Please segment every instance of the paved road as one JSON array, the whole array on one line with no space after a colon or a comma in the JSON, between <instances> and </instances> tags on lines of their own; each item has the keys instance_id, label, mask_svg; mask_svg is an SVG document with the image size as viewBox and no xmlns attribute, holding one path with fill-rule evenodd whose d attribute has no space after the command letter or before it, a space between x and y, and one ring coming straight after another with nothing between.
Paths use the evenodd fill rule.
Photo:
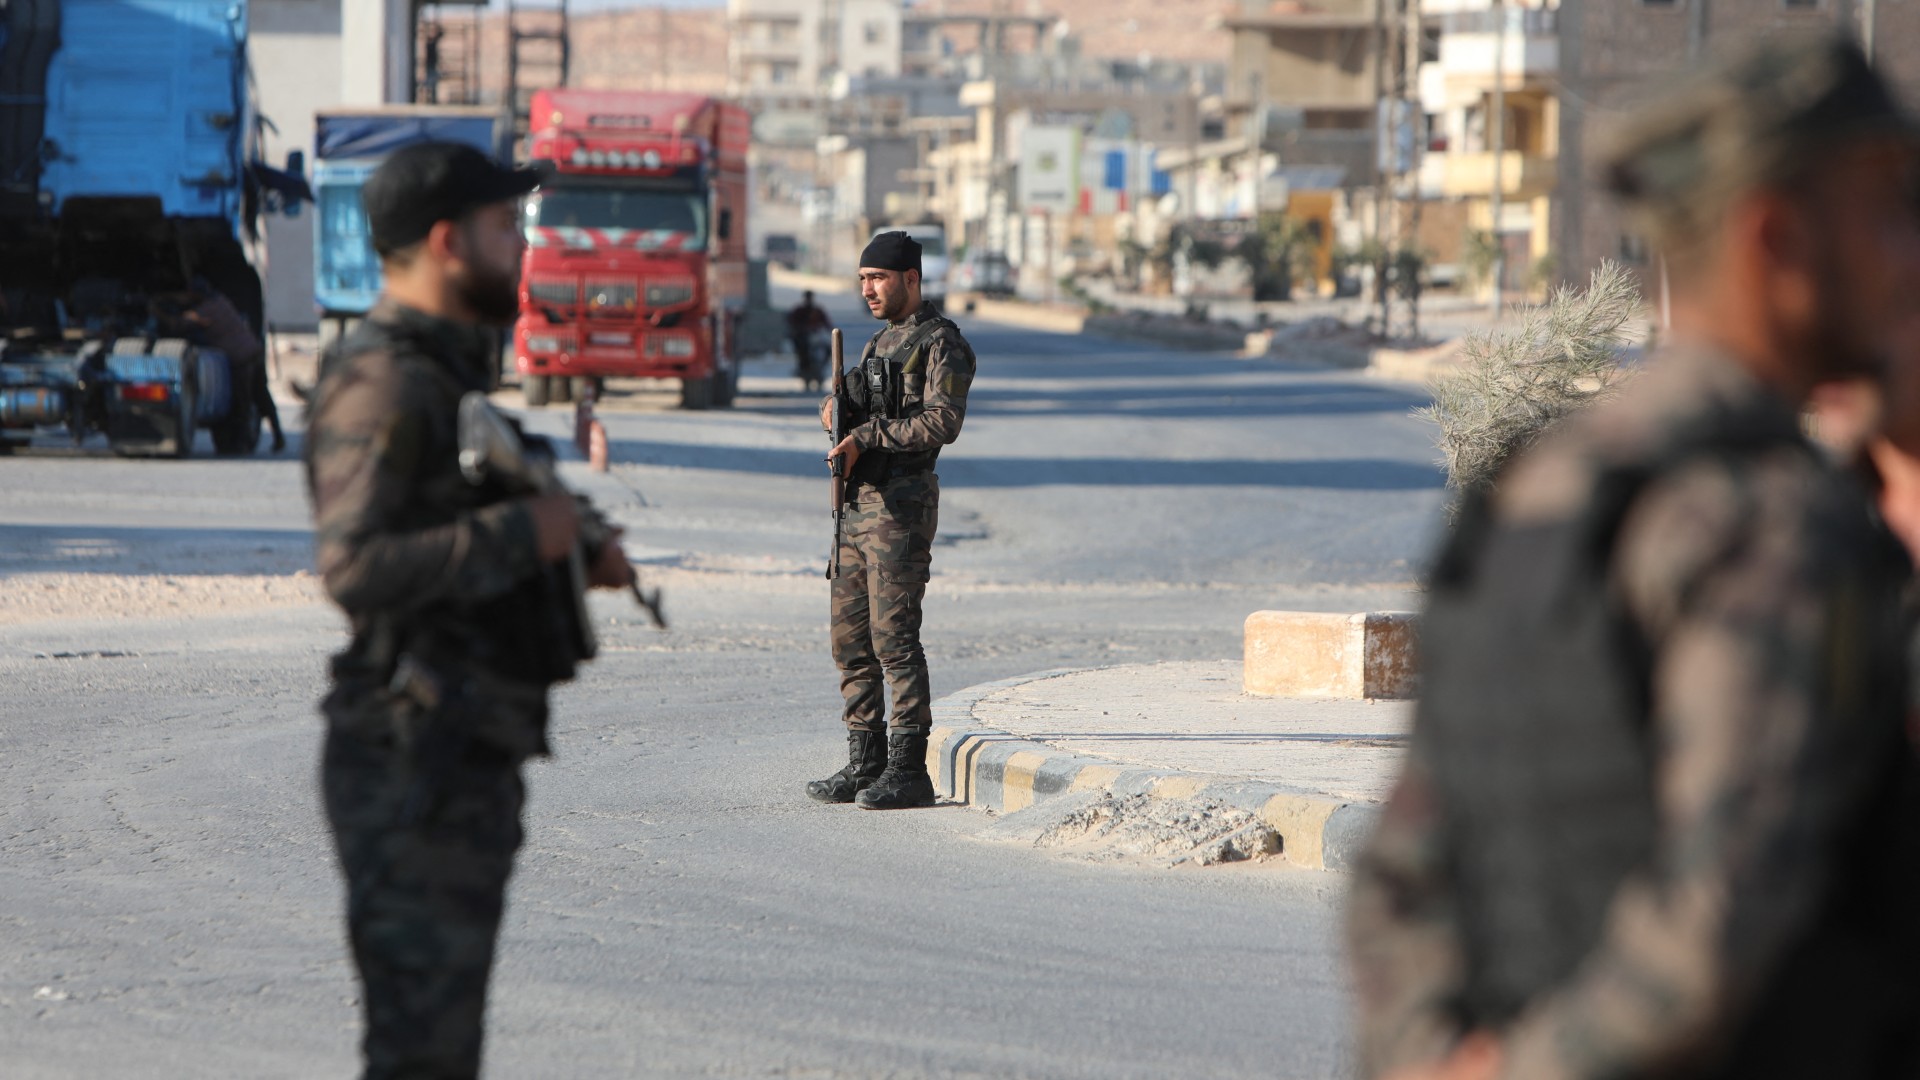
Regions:
<instances>
[{"instance_id":1,"label":"paved road","mask_svg":"<svg viewBox=\"0 0 1920 1080\"><path fill-rule=\"evenodd\" d=\"M619 466L592 489L628 527L647 573L667 587L675 631L660 637L616 597L597 598L606 654L557 700L557 759L531 767L530 841L520 863L492 1005L490 1075L502 1077L1336 1077L1344 1072L1345 1007L1335 939L1340 879L1271 866L1182 871L1079 862L982 838L988 815L956 807L886 815L810 804L800 785L838 765L835 679L825 652L823 437L796 385L770 363L751 370L739 409L696 416L663 409L665 395L617 395L604 411ZM351 1075L357 1019L333 873L312 786L324 657L340 643L340 619L313 598L303 501L293 460L157 462L27 456L0 468L0 1042L7 1076L323 1077ZM1218 659L1237 654L1240 619L1258 607L1401 607L1441 498L1431 452L1406 390L1341 375L983 325L970 328L983 365L964 439L940 467L945 490L927 637L937 693L1037 669L1121 660ZM559 433L565 416L554 409L535 422Z\"/></svg>"}]
</instances>

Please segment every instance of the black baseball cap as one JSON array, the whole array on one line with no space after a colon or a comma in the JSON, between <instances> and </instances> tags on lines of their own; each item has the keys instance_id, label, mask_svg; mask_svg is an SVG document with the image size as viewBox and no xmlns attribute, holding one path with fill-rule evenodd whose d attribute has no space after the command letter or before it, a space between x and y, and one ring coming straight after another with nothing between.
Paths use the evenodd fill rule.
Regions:
<instances>
[{"instance_id":1,"label":"black baseball cap","mask_svg":"<svg viewBox=\"0 0 1920 1080\"><path fill-rule=\"evenodd\" d=\"M537 188L543 177L537 170L505 168L471 145L446 141L430 141L407 146L390 155L363 185L362 199L375 251L384 256L425 239L435 222L458 219L479 207L524 195Z\"/></svg>"}]
</instances>

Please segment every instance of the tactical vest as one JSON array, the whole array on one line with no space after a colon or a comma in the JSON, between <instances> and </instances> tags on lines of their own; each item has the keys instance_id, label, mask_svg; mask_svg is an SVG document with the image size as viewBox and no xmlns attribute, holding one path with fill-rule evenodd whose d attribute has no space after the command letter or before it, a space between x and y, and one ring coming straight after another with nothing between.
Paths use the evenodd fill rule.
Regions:
<instances>
[{"instance_id":1,"label":"tactical vest","mask_svg":"<svg viewBox=\"0 0 1920 1080\"><path fill-rule=\"evenodd\" d=\"M936 316L919 324L896 348L883 355L877 353L875 346L884 329L868 341L857 370L857 400L869 418L904 419L918 413L920 405L909 406L905 399L904 387L907 375L924 372L926 360L926 346L941 329L956 327L953 321ZM927 472L935 466L939 451L936 447L929 451L906 453L879 449L863 451L853 471L853 480L875 486L897 477Z\"/></svg>"},{"instance_id":2,"label":"tactical vest","mask_svg":"<svg viewBox=\"0 0 1920 1080\"><path fill-rule=\"evenodd\" d=\"M1494 525L1485 497L1470 498L1433 574L1423 629L1423 686L1415 737L1431 766L1445 812L1444 839L1468 961L1465 994L1455 1004L1462 1027L1498 1030L1544 993L1568 980L1600 939L1617 889L1629 873L1657 868L1655 798L1649 724L1653 649L1609 587L1609 563L1618 529L1634 499L1653 477L1684 461L1801 445L1791 431L1761 430L1724 416L1710 419L1644 460L1604 470L1583 512L1567 520L1535 525ZM1916 951L1913 912L1920 903L1920 854L1913 840L1920 814L1913 749L1901 731L1901 617L1887 595L1885 642L1854 643L1878 651L1872 698L1852 705L1885 717L1885 765L1846 851L1836 852L1835 888L1780 972L1764 976L1769 993L1740 1031L1726 1032L1728 1061L1709 1075L1733 1078L1915 1076ZM1886 552L1889 582L1899 580L1901 558L1862 513L1854 549ZM1853 1066L1831 1059L1858 1052Z\"/></svg>"},{"instance_id":3,"label":"tactical vest","mask_svg":"<svg viewBox=\"0 0 1920 1080\"><path fill-rule=\"evenodd\" d=\"M407 611L378 612L367 618L340 665L384 683L403 653L442 671L474 666L512 682L544 686L573 677L580 659L571 611L571 585L562 566L550 566L501 596L474 600L455 597ZM465 392L478 388L429 355L407 328L368 318L337 342L322 360L320 393L327 391L327 373L355 356L379 350L429 380L440 399L422 417L427 423L426 445L420 449L414 480L417 496L393 525L401 531L449 524L462 514L516 497L495 484L470 484L458 469L458 405ZM521 433L532 453L549 452L542 439Z\"/></svg>"}]
</instances>

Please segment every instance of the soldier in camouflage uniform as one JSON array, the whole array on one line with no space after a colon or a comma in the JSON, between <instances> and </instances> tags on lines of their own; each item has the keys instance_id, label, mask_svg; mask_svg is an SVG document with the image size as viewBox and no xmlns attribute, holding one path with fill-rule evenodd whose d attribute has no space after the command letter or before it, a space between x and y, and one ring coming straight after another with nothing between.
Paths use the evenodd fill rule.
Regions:
<instances>
[{"instance_id":1,"label":"soldier in camouflage uniform","mask_svg":"<svg viewBox=\"0 0 1920 1080\"><path fill-rule=\"evenodd\" d=\"M1914 127L1856 48L1845 41L1780 39L1719 59L1623 130L1607 173L1672 272L1672 343L1614 401L1574 418L1508 467L1491 492L1469 493L1432 577L1423 635L1424 684L1407 765L1358 864L1348 915L1363 1075L1414 1078L1884 1078L1920 1076L1915 755L1903 731L1899 592L1907 561L1873 519L1861 487L1802 439L1797 414L1815 384L1847 377L1885 378L1893 333L1920 285Z\"/></svg>"},{"instance_id":2,"label":"soldier in camouflage uniform","mask_svg":"<svg viewBox=\"0 0 1920 1080\"><path fill-rule=\"evenodd\" d=\"M368 180L363 197L388 286L370 316L327 355L313 399L304 459L315 514L318 570L352 626L351 645L333 660L321 783L346 885L348 934L363 988L365 1077L474 1077L479 1073L486 990L507 883L521 838L522 762L547 751L547 686L571 675L578 656L567 629L572 595L562 568L580 534L580 509L570 494L515 498L468 481L459 470L456 416L463 394L489 388L498 355L498 326L515 316L521 253L517 199L536 185L534 174L504 170L473 149L432 142L397 152ZM621 588L632 574L616 542L591 554L594 584Z\"/></svg>"},{"instance_id":3,"label":"soldier in camouflage uniform","mask_svg":"<svg viewBox=\"0 0 1920 1080\"><path fill-rule=\"evenodd\" d=\"M929 674L919 632L937 522L939 487L934 467L939 451L959 437L975 367L974 354L956 326L920 297L920 247L905 232L879 234L863 253L859 272L863 296L874 316L889 323L867 345L858 368L849 374L847 399L841 403L851 431L830 454L846 464L848 503L836 577L832 583L832 645L841 680L849 739L849 764L833 776L807 784L810 797L878 810L932 806L935 794L925 761L931 722ZM888 733L885 696L887 686L892 693L892 730Z\"/></svg>"}]
</instances>

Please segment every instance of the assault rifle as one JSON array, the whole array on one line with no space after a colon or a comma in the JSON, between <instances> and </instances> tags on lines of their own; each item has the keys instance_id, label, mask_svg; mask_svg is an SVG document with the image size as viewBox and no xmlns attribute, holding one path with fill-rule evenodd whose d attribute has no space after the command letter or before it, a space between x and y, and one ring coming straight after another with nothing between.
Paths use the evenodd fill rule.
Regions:
<instances>
[{"instance_id":1,"label":"assault rifle","mask_svg":"<svg viewBox=\"0 0 1920 1080\"><path fill-rule=\"evenodd\" d=\"M461 472L470 483L479 484L495 479L517 494L538 495L568 492L558 476L550 453L530 452L517 430L493 407L483 392L471 391L462 398L458 418ZM585 550L616 542L611 524L582 499L580 537L569 554L567 570L571 588L574 627L582 659L591 659L597 648L586 600ZM632 594L657 629L666 630L659 588L644 592L635 573L629 584Z\"/></svg>"},{"instance_id":2,"label":"assault rifle","mask_svg":"<svg viewBox=\"0 0 1920 1080\"><path fill-rule=\"evenodd\" d=\"M843 357L843 333L836 327L831 333L831 365L832 369L829 431L830 447L838 447L847 435L846 420L843 411L844 382ZM830 457L830 499L834 523L834 537L826 576L830 581L838 576L844 521L844 507L846 496L846 473L844 457Z\"/></svg>"}]
</instances>

